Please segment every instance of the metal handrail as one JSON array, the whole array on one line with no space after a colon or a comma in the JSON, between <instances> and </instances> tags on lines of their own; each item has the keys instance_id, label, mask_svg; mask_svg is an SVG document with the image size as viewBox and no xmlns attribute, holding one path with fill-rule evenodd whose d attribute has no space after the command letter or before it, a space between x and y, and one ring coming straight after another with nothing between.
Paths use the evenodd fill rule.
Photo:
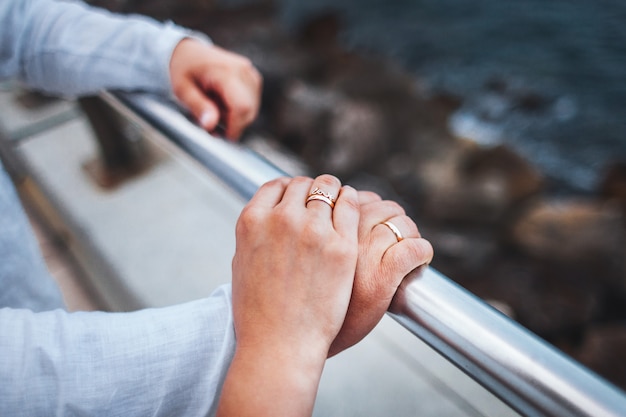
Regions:
<instances>
[{"instance_id":1,"label":"metal handrail","mask_svg":"<svg viewBox=\"0 0 626 417\"><path fill-rule=\"evenodd\" d=\"M524 415L573 416L622 416L626 414L626 394L608 382L579 364L433 269L429 267L416 269L404 279L389 308L389 314L401 324L514 409ZM286 174L245 147L214 138L190 121L173 105L149 94L103 93L104 100L127 116L141 123L147 123L189 154L244 199L249 199L264 182Z\"/></svg>"}]
</instances>

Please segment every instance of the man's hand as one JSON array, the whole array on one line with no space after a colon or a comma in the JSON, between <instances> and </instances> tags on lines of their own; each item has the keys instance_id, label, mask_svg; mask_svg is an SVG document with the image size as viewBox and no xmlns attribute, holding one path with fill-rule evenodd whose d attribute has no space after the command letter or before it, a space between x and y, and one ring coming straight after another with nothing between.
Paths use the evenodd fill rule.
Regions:
<instances>
[{"instance_id":1,"label":"man's hand","mask_svg":"<svg viewBox=\"0 0 626 417\"><path fill-rule=\"evenodd\" d=\"M405 276L418 267L431 262L433 255L433 249L430 243L422 238L415 223L405 215L404 209L397 203L390 201L383 201L376 193L360 191L359 198L361 213L359 227L359 255L351 299L346 317L340 332L332 343L329 353L329 357L334 355L359 342L375 327L387 310L396 291ZM381 223L390 220L399 230L403 238L400 242L389 228Z\"/></svg>"},{"instance_id":2,"label":"man's hand","mask_svg":"<svg viewBox=\"0 0 626 417\"><path fill-rule=\"evenodd\" d=\"M219 47L188 38L181 41L174 50L170 63L170 76L174 94L193 114L204 129L210 132L218 130L228 138L234 140L238 139L243 131L256 117L259 109L263 78L248 59Z\"/></svg>"}]
</instances>

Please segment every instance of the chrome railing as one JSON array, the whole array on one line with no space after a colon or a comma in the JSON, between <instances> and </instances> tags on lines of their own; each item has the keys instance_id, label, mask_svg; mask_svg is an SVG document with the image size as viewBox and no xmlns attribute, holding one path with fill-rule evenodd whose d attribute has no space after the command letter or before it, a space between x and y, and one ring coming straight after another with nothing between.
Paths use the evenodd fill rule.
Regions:
<instances>
[{"instance_id":1,"label":"chrome railing","mask_svg":"<svg viewBox=\"0 0 626 417\"><path fill-rule=\"evenodd\" d=\"M573 416L626 416L626 395L620 390L562 353L456 284L432 268L420 268L407 276L395 296L388 313L405 327L514 409L524 415ZM129 119L142 124L147 124L182 149L243 198L248 200L262 183L286 174L244 147L212 137L185 117L175 106L149 95L118 93L103 93L102 98Z\"/></svg>"}]
</instances>

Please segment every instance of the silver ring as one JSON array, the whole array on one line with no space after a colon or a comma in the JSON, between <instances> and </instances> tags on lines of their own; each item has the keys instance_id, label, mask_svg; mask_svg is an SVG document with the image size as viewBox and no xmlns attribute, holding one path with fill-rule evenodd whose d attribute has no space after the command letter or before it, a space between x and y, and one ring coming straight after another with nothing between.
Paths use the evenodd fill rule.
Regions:
<instances>
[{"instance_id":1,"label":"silver ring","mask_svg":"<svg viewBox=\"0 0 626 417\"><path fill-rule=\"evenodd\" d=\"M392 231L396 238L398 243L404 239L399 229L390 221L386 221L381 223L379 223L386 226Z\"/></svg>"}]
</instances>

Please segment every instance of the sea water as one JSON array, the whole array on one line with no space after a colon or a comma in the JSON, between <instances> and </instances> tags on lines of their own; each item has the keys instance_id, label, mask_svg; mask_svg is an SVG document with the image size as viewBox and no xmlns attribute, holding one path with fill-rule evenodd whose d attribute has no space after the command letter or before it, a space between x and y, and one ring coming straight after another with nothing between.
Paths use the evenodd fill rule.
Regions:
<instances>
[{"instance_id":1,"label":"sea water","mask_svg":"<svg viewBox=\"0 0 626 417\"><path fill-rule=\"evenodd\" d=\"M617 161L626 162L626 1L620 0L291 0L275 0L283 23L293 28L317 14L335 12L343 23L340 40L346 48L391 59L415 74L422 94L451 93L463 99L463 106L450 118L449 127L456 134L489 145L507 143L538 166L548 176L575 190L593 193L607 165ZM221 0L227 3L251 2L243 0Z\"/></svg>"}]
</instances>

